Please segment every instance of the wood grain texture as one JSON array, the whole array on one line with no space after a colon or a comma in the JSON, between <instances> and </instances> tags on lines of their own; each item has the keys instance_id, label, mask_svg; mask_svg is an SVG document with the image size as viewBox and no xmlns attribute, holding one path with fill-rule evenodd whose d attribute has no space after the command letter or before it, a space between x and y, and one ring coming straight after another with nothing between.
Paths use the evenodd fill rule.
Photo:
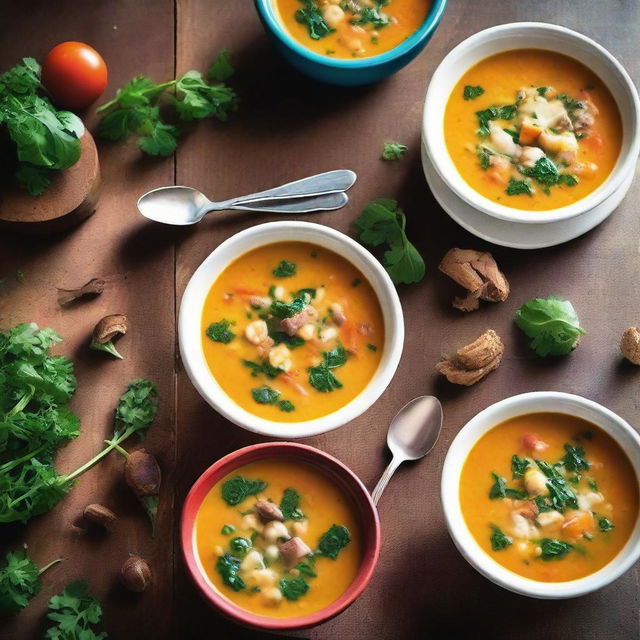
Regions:
<instances>
[{"instance_id":1,"label":"wood grain texture","mask_svg":"<svg viewBox=\"0 0 640 640\"><path fill-rule=\"evenodd\" d=\"M110 426L110 411L126 380L143 374L159 382L164 403L148 447L160 453L165 479L159 540L151 544L136 504L118 485L118 459L112 458L86 476L63 504L48 515L2 535L8 546L26 538L40 563L62 552L70 561L51 570L44 592L15 622L0 627L0 637L20 640L38 637L47 597L75 577L86 576L105 605L105 625L114 639L204 638L257 640L268 636L234 626L206 607L182 570L177 525L183 498L198 475L215 460L236 448L262 440L224 421L197 395L178 362L177 377L173 373L175 307L194 268L222 241L239 230L269 219L254 213L215 214L194 228L166 230L141 222L134 210L135 198L146 189L174 182L195 187L216 198L232 197L332 168L352 168L360 176L343 211L305 217L347 232L366 201L383 195L397 198L407 213L409 234L425 257L428 273L420 285L399 288L406 319L406 345L398 373L386 392L367 414L334 432L306 441L342 459L372 488L389 460L384 444L387 425L400 406L417 395L433 392L444 401L445 421L442 438L428 459L400 468L380 502L384 542L379 566L367 591L347 612L323 626L293 635L313 639L495 638L622 639L639 637L640 576L636 566L613 585L589 596L564 602L534 601L505 592L478 575L456 551L445 529L439 497L439 477L446 450L460 427L480 409L511 394L551 388L576 393L604 403L634 424L638 418L640 372L621 364L616 343L624 328L640 322L637 279L640 267L637 183L613 217L586 236L560 247L527 253L492 247L463 231L440 210L425 184L419 157L419 131L424 93L434 68L450 49L473 32L495 24L518 20L540 20L569 26L595 38L619 58L636 81L640 78L636 47L640 5L632 0L613 3L544 1L539 3L451 1L442 23L426 50L406 69L379 85L352 90L321 86L294 72L272 51L249 0L176 0L148 2L114 1L77 13L77 3L59 0L55 7L40 3L13 5L9 17L31 17L29 36L0 25L0 69L26 54L41 56L53 44L70 38L88 41L104 54L111 69L110 92L141 70L160 80L174 73L174 25L176 70L205 69L221 47L231 49L237 72L231 82L242 98L239 112L227 123L201 122L183 137L174 163L140 160L133 144L100 146L105 188L96 216L63 237L35 240L0 237L0 273L9 275L22 268L26 280L11 283L0 298L0 324L32 319L60 330L66 339L61 351L76 354L80 384L74 403L85 424L82 438L65 449L58 464L64 470L96 450ZM570 357L551 361L537 359L513 324L513 312L528 298L553 293L571 298L589 335ZM444 252L452 246L489 249L509 278L513 293L507 302L464 316L449 306L457 287L435 269ZM491 326L504 340L507 352L499 370L472 389L455 388L437 378L433 366L442 354L470 341ZM119 310L131 315L133 330L121 342L125 363L115 363L84 350L92 324L103 314ZM68 523L81 506L99 497L124 515L116 533L100 542L72 536ZM120 560L131 549L149 555L157 578L152 591L132 600L112 585ZM54 285L77 285L99 275L108 275L109 287L99 299L68 311L56 309ZM383 140L403 141L411 150L402 162L387 165L378 160Z\"/></svg>"}]
</instances>

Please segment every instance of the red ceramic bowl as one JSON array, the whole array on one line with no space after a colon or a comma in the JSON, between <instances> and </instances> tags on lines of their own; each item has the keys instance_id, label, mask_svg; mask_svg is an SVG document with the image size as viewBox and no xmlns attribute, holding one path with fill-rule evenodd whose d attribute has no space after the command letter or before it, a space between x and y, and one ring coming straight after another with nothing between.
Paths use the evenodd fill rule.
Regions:
<instances>
[{"instance_id":1,"label":"red ceramic bowl","mask_svg":"<svg viewBox=\"0 0 640 640\"><path fill-rule=\"evenodd\" d=\"M197 480L188 494L184 505L181 524L181 545L188 572L203 596L212 606L225 616L241 624L261 629L284 631L311 627L327 621L342 612L356 600L364 590L371 578L378 559L380 548L380 523L377 510L367 490L357 476L339 460L315 448L302 444L283 442L272 442L249 446L228 454L208 468ZM294 618L273 618L259 615L246 611L222 595L212 584L201 567L195 540L195 519L203 500L215 484L232 471L246 464L266 458L290 458L312 465L326 475L350 498L359 518L363 537L363 555L359 572L347 590L335 601L325 608L308 615Z\"/></svg>"}]
</instances>

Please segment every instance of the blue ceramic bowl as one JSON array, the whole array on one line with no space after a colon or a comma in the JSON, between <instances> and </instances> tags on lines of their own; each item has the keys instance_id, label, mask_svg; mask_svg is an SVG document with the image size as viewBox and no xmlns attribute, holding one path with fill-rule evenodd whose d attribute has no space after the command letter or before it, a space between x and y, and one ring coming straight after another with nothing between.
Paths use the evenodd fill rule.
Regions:
<instances>
[{"instance_id":1,"label":"blue ceramic bowl","mask_svg":"<svg viewBox=\"0 0 640 640\"><path fill-rule=\"evenodd\" d=\"M255 0L256 7L261 20L276 49L296 68L303 73L320 81L335 85L352 86L368 84L378 81L391 75L403 67L419 54L429 41L438 25L446 7L447 0L434 0L426 19L419 29L403 42L391 50L375 56L355 59L340 59L318 54L306 48L292 37L281 22L275 4L275 0Z\"/></svg>"}]
</instances>

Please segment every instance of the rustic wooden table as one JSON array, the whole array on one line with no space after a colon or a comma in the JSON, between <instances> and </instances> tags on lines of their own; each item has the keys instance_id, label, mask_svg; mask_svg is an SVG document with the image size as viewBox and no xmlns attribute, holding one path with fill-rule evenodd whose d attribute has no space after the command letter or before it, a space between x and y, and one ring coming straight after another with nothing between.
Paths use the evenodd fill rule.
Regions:
<instances>
[{"instance_id":1,"label":"rustic wooden table","mask_svg":"<svg viewBox=\"0 0 640 640\"><path fill-rule=\"evenodd\" d=\"M187 229L164 228L144 221L135 211L136 198L151 187L186 183L222 199L335 167L351 168L360 175L348 209L312 218L346 232L365 202L382 195L397 198L407 213L409 234L424 255L428 272L422 284L400 289L407 330L404 356L392 385L370 411L344 428L308 441L345 461L372 488L388 460L384 442L387 425L397 409L414 396L433 392L444 401L445 421L442 438L428 460L401 468L380 502L384 541L379 566L367 591L347 612L323 626L297 634L302 638L381 639L483 637L487 638L639 638L639 572L636 566L616 583L592 595L569 601L533 601L501 590L476 573L456 551L446 531L439 499L439 476L446 449L462 424L488 404L518 392L552 389L578 393L604 403L633 423L637 420L639 372L621 364L615 343L624 328L639 321L638 283L639 263L638 182L614 215L597 229L564 246L529 253L490 247L511 281L511 299L464 317L449 307L454 287L435 267L450 246L488 248L453 223L437 206L424 181L420 160L420 123L424 92L434 67L453 46L472 33L495 24L528 19L567 25L595 38L616 55L637 81L640 77L636 43L640 6L635 0L529 3L452 0L434 39L416 61L388 81L363 89L338 89L319 85L294 72L271 50L250 0L114 0L98 3L23 1L3 5L0 21L0 70L28 54L41 59L51 46L63 40L85 40L103 53L111 71L107 96L140 71L160 81L191 68L204 69L222 47L231 49L238 72L232 81L243 102L230 123L202 122L184 137L174 158L156 161L141 157L133 143L99 145L105 187L96 214L75 230L55 237L31 238L4 234L0 239L0 325L31 321L57 329L66 340L59 350L75 359L80 387L71 405L82 419L82 435L59 454L57 466L62 472L96 452L111 429L112 409L127 380L143 375L158 383L162 407L145 446L159 456L164 475L157 540L151 541L138 505L123 485L116 455L92 470L57 508L24 526L1 527L2 547L11 548L25 540L39 565L59 555L68 559L48 572L43 591L21 615L0 627L0 637L13 640L42 637L47 600L73 579L86 576L105 609L104 627L113 639L216 638L261 638L265 635L237 628L206 608L184 573L177 536L181 505L192 482L209 464L231 450L261 440L225 421L201 400L184 373L176 347L176 312L185 284L200 261L230 234L266 219L256 214L224 214ZM571 298L589 334L574 354L558 361L534 357L511 320L523 300L552 293ZM507 345L501 369L473 389L453 388L436 377L434 364L442 353L467 342L489 326L496 329ZM120 345L126 360L117 362L87 349L88 334L99 317L116 311L128 314L132 329ZM95 500L111 506L120 516L116 531L104 538L82 535L70 524L86 504ZM122 593L115 578L119 567L130 551L147 557L155 574L152 587L140 596ZM55 286L74 287L100 275L108 279L105 293L95 301L66 310L57 307ZM411 150L403 162L387 165L377 159L384 139L405 141Z\"/></svg>"}]
</instances>

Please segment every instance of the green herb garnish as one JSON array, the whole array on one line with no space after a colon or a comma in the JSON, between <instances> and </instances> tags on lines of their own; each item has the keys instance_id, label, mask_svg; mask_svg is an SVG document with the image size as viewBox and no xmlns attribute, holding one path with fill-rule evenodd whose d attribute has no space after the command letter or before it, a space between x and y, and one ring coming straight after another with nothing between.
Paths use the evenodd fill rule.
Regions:
<instances>
[{"instance_id":1,"label":"green herb garnish","mask_svg":"<svg viewBox=\"0 0 640 640\"><path fill-rule=\"evenodd\" d=\"M517 195L527 195L532 196L534 192L529 181L525 180L516 180L515 178L511 177L505 191L508 195L512 196Z\"/></svg>"},{"instance_id":2,"label":"green herb garnish","mask_svg":"<svg viewBox=\"0 0 640 640\"><path fill-rule=\"evenodd\" d=\"M351 541L349 529L342 525L333 524L328 531L323 534L319 542L316 554L336 560L341 550L345 548Z\"/></svg>"},{"instance_id":3,"label":"green herb garnish","mask_svg":"<svg viewBox=\"0 0 640 640\"><path fill-rule=\"evenodd\" d=\"M540 540L540 547L542 552L540 556L542 560L547 561L560 559L564 557L574 548L573 545L557 539L544 538Z\"/></svg>"},{"instance_id":4,"label":"green herb garnish","mask_svg":"<svg viewBox=\"0 0 640 640\"><path fill-rule=\"evenodd\" d=\"M502 550L506 548L512 544L512 539L506 536L503 532L497 525L490 525L492 532L490 539L493 552Z\"/></svg>"},{"instance_id":5,"label":"green herb garnish","mask_svg":"<svg viewBox=\"0 0 640 640\"><path fill-rule=\"evenodd\" d=\"M275 316L282 319L292 317L302 312L309 303L311 298L305 293L294 298L290 304L279 300L272 300L271 313Z\"/></svg>"},{"instance_id":6,"label":"green herb garnish","mask_svg":"<svg viewBox=\"0 0 640 640\"><path fill-rule=\"evenodd\" d=\"M573 306L569 301L553 296L546 298L538 298L528 301L516 312L515 321L517 325L532 341L530 346L539 356L558 355L567 355L576 347L580 338L586 331L580 327L578 317Z\"/></svg>"},{"instance_id":7,"label":"green herb garnish","mask_svg":"<svg viewBox=\"0 0 640 640\"><path fill-rule=\"evenodd\" d=\"M224 555L218 558L216 565L216 569L222 577L224 584L228 585L235 591L240 591L246 587L246 584L242 578L238 573L240 568L241 560L238 558L226 552Z\"/></svg>"},{"instance_id":8,"label":"green herb garnish","mask_svg":"<svg viewBox=\"0 0 640 640\"><path fill-rule=\"evenodd\" d=\"M49 612L46 617L58 624L54 627L50 627L45 634L46 640L105 640L108 636L106 632L96 632L92 627L100 622L102 617L102 609L98 601L92 597L88 590L87 582L81 580L73 582L67 586L61 594L53 596L49 602Z\"/></svg>"},{"instance_id":9,"label":"green herb garnish","mask_svg":"<svg viewBox=\"0 0 640 640\"><path fill-rule=\"evenodd\" d=\"M252 396L255 402L259 404L275 404L278 400L280 396L280 392L266 385L251 390Z\"/></svg>"},{"instance_id":10,"label":"green herb garnish","mask_svg":"<svg viewBox=\"0 0 640 640\"><path fill-rule=\"evenodd\" d=\"M381 198L366 205L355 223L359 241L365 245L373 247L384 245L388 247L384 254L382 262L394 283L414 283L423 279L425 272L425 264L420 254L407 237L405 232L406 222L405 214L398 206L396 201L385 198Z\"/></svg>"},{"instance_id":11,"label":"green herb garnish","mask_svg":"<svg viewBox=\"0 0 640 640\"><path fill-rule=\"evenodd\" d=\"M383 150L381 155L381 159L387 161L393 161L400 160L407 152L409 148L405 145L400 143L394 142L385 142L383 146Z\"/></svg>"},{"instance_id":12,"label":"green herb garnish","mask_svg":"<svg viewBox=\"0 0 640 640\"><path fill-rule=\"evenodd\" d=\"M564 466L567 470L577 472L586 471L591 467L590 463L586 460L584 448L580 446L574 446L565 442L564 447L566 453L561 461Z\"/></svg>"},{"instance_id":13,"label":"green herb garnish","mask_svg":"<svg viewBox=\"0 0 640 640\"><path fill-rule=\"evenodd\" d=\"M291 601L295 601L306 594L311 586L301 577L282 577L279 583L279 587L284 597Z\"/></svg>"},{"instance_id":14,"label":"green herb garnish","mask_svg":"<svg viewBox=\"0 0 640 640\"><path fill-rule=\"evenodd\" d=\"M319 9L313 0L300 0L304 6L296 11L295 18L297 22L306 26L310 37L315 40L319 40L335 30L330 27L325 21Z\"/></svg>"},{"instance_id":15,"label":"green herb garnish","mask_svg":"<svg viewBox=\"0 0 640 640\"><path fill-rule=\"evenodd\" d=\"M511 467L512 471L512 476L514 479L523 477L525 472L529 466L529 460L525 458L519 458L515 453L512 457Z\"/></svg>"},{"instance_id":16,"label":"green herb garnish","mask_svg":"<svg viewBox=\"0 0 640 640\"><path fill-rule=\"evenodd\" d=\"M285 260L282 260L278 265L272 272L275 277L282 278L290 277L296 274L297 270L296 264Z\"/></svg>"},{"instance_id":17,"label":"green herb garnish","mask_svg":"<svg viewBox=\"0 0 640 640\"><path fill-rule=\"evenodd\" d=\"M306 557L308 559L298 562L294 567L299 571L301 575L304 575L308 577L318 577L315 568L314 558L311 554Z\"/></svg>"},{"instance_id":18,"label":"green herb garnish","mask_svg":"<svg viewBox=\"0 0 640 640\"><path fill-rule=\"evenodd\" d=\"M490 499L502 499L507 497L515 499L526 499L526 493L506 487L506 479L492 472L492 475L494 482L489 491L489 495Z\"/></svg>"},{"instance_id":19,"label":"green herb garnish","mask_svg":"<svg viewBox=\"0 0 640 640\"><path fill-rule=\"evenodd\" d=\"M224 318L223 320L216 322L210 324L205 333L211 340L225 344L228 344L237 335L230 330L231 322Z\"/></svg>"},{"instance_id":20,"label":"green herb garnish","mask_svg":"<svg viewBox=\"0 0 640 640\"><path fill-rule=\"evenodd\" d=\"M289 413L294 411L295 410L295 406L291 401L287 400L280 400L278 403L278 407L282 412Z\"/></svg>"},{"instance_id":21,"label":"green herb garnish","mask_svg":"<svg viewBox=\"0 0 640 640\"><path fill-rule=\"evenodd\" d=\"M265 375L268 379L274 379L283 372L282 369L274 367L267 361L259 363L243 359L241 361L243 365L251 370L251 374L254 378L261 374Z\"/></svg>"},{"instance_id":22,"label":"green herb garnish","mask_svg":"<svg viewBox=\"0 0 640 640\"><path fill-rule=\"evenodd\" d=\"M236 528L234 525L228 524L224 524L220 532L224 535L229 535L234 532L235 532Z\"/></svg>"},{"instance_id":23,"label":"green herb garnish","mask_svg":"<svg viewBox=\"0 0 640 640\"><path fill-rule=\"evenodd\" d=\"M477 98L485 93L485 90L480 86L476 86L466 85L463 90L463 96L464 100L472 100Z\"/></svg>"},{"instance_id":24,"label":"green herb garnish","mask_svg":"<svg viewBox=\"0 0 640 640\"><path fill-rule=\"evenodd\" d=\"M377 346L373 344L369 343L367 343L366 346L370 351L375 352L377 351Z\"/></svg>"},{"instance_id":25,"label":"green herb garnish","mask_svg":"<svg viewBox=\"0 0 640 640\"><path fill-rule=\"evenodd\" d=\"M230 52L225 49L220 51L220 52L209 68L207 75L207 79L222 82L233 76L232 75L236 72L230 61Z\"/></svg>"},{"instance_id":26,"label":"green herb garnish","mask_svg":"<svg viewBox=\"0 0 640 640\"><path fill-rule=\"evenodd\" d=\"M229 546L232 552L237 556L241 558L245 556L252 547L252 543L250 539L243 537L235 537L231 539Z\"/></svg>"},{"instance_id":27,"label":"green herb garnish","mask_svg":"<svg viewBox=\"0 0 640 640\"><path fill-rule=\"evenodd\" d=\"M511 105L497 106L492 106L486 109L480 111L476 111L476 115L479 123L478 135L479 135L484 137L490 135L489 122L493 120L512 120L517 114L517 106L514 104Z\"/></svg>"},{"instance_id":28,"label":"green herb garnish","mask_svg":"<svg viewBox=\"0 0 640 640\"><path fill-rule=\"evenodd\" d=\"M598 529L603 532L608 532L614 529L615 527L614 523L611 520L604 516L597 516Z\"/></svg>"},{"instance_id":29,"label":"green herb garnish","mask_svg":"<svg viewBox=\"0 0 640 640\"><path fill-rule=\"evenodd\" d=\"M259 480L250 480L240 476L236 476L226 481L222 484L221 494L223 499L228 505L233 506L240 504L247 496L257 494L263 491L268 485L267 483Z\"/></svg>"},{"instance_id":30,"label":"green herb garnish","mask_svg":"<svg viewBox=\"0 0 640 640\"><path fill-rule=\"evenodd\" d=\"M305 518L305 515L299 507L300 501L300 495L294 488L287 488L284 492L283 497L280 503L280 508L285 520L301 520Z\"/></svg>"}]
</instances>

